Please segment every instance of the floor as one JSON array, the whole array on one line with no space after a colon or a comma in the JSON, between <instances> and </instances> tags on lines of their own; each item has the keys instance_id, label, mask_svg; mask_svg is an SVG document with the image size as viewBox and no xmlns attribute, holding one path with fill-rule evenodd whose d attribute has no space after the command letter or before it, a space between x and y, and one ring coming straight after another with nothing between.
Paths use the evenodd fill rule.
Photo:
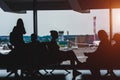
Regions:
<instances>
[{"instance_id":1,"label":"floor","mask_svg":"<svg viewBox=\"0 0 120 80\"><path fill-rule=\"evenodd\" d=\"M91 74L90 70L77 70L77 71L82 73L83 74L78 74L74 79L73 77L73 73L72 72L74 71L70 70L67 70L71 73L66 72L68 71L62 70L55 70L51 73L50 74L51 70L47 70L48 73L47 73L43 70L38 71L40 72L43 77L42 79L41 78L41 77L38 79L36 80L98 80L99 79L95 77L91 75ZM109 75L107 77L103 77L99 80L120 80L120 70L113 70L114 74L115 72L116 77L113 77ZM0 70L0 77L5 77L10 73L6 72L6 71L7 70ZM104 76L107 72L107 70L102 70L100 71L102 76ZM13 77L15 75L13 74L9 77ZM18 73L20 73L20 70L18 70ZM8 78L7 80L9 80Z\"/></svg>"}]
</instances>

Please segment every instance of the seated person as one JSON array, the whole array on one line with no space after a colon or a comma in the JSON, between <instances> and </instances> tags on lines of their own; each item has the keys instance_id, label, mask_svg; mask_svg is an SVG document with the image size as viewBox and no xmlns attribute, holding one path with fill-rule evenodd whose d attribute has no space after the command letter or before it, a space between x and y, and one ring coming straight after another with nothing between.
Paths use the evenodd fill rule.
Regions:
<instances>
[{"instance_id":1,"label":"seated person","mask_svg":"<svg viewBox=\"0 0 120 80\"><path fill-rule=\"evenodd\" d=\"M38 41L37 36L37 35L33 33L32 35L31 33L31 42L27 44L27 50L28 50L30 54L29 55L31 58L31 62L35 61L33 62L37 63L43 63L44 59L45 60L47 59L45 58L48 53L47 51L46 44L47 43ZM45 63L44 62L44 64L45 64Z\"/></svg>"},{"instance_id":2,"label":"seated person","mask_svg":"<svg viewBox=\"0 0 120 80\"><path fill-rule=\"evenodd\" d=\"M111 54L111 62L114 62L115 65L112 66L114 66L118 64L119 64L120 58L120 34L118 33L114 34L112 41L113 39L114 43L112 46L112 53L114 54Z\"/></svg>"},{"instance_id":3,"label":"seated person","mask_svg":"<svg viewBox=\"0 0 120 80\"><path fill-rule=\"evenodd\" d=\"M52 30L50 31L52 39L47 45L48 48L48 52L51 57L51 61L55 62L56 63L60 63L67 60L70 60L71 64L71 65L75 65L75 61L77 64L78 65L82 63L77 59L77 58L75 54L72 50L67 51L63 51L59 50L59 46L56 41L58 37L58 32L54 30Z\"/></svg>"},{"instance_id":4,"label":"seated person","mask_svg":"<svg viewBox=\"0 0 120 80\"><path fill-rule=\"evenodd\" d=\"M108 64L109 60L108 57L109 59L109 54L111 54L111 50L110 52L111 48L111 44L109 38L108 40L108 36L107 33L103 30L99 30L98 34L99 40L100 38L100 43L96 51L90 54L89 53L85 53L86 56L88 56L87 62L84 64L88 64L87 65L92 67L93 69L94 70L91 70L92 74L96 76L100 76L100 67L107 66L109 66L109 62Z\"/></svg>"},{"instance_id":5,"label":"seated person","mask_svg":"<svg viewBox=\"0 0 120 80\"><path fill-rule=\"evenodd\" d=\"M37 35L33 33L32 35L31 33L31 42L26 44L26 49L28 53L26 56L27 57L26 62L26 63L28 67L27 69L23 70L22 70L21 74L22 72L21 76L23 76L23 74L26 74L28 76L41 74L39 72L39 69L36 68L36 67L42 64L43 63L45 62L40 58L43 58L42 54L44 53L40 51L43 49L43 46L40 45L42 45L37 39ZM36 69L34 70L31 68L35 68ZM45 59L45 56L44 57Z\"/></svg>"}]
</instances>

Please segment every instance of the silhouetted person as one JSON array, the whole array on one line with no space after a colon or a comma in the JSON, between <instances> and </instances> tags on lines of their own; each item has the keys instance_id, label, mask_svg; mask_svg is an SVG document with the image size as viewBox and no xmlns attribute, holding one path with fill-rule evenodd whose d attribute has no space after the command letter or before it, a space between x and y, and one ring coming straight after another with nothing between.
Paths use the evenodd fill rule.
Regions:
<instances>
[{"instance_id":1,"label":"silhouetted person","mask_svg":"<svg viewBox=\"0 0 120 80\"><path fill-rule=\"evenodd\" d=\"M23 21L20 17L17 21L17 22L16 26L14 26L13 30L10 34L10 43L15 47L13 48L18 48L22 47L25 43L23 39L23 36L26 32L26 30L25 30Z\"/></svg>"},{"instance_id":2,"label":"silhouetted person","mask_svg":"<svg viewBox=\"0 0 120 80\"><path fill-rule=\"evenodd\" d=\"M114 44L112 46L112 50L111 48L112 51L110 55L111 60L110 60L112 68L113 67L115 67L119 65L120 57L120 34L119 33L115 33L112 40L114 41ZM112 69L110 75L115 76L115 75L112 71Z\"/></svg>"},{"instance_id":3,"label":"silhouetted person","mask_svg":"<svg viewBox=\"0 0 120 80\"><path fill-rule=\"evenodd\" d=\"M114 43L112 46L112 52L113 50L112 58L117 60L117 63L115 62L113 63L119 64L118 63L118 62L120 59L120 34L118 33L114 34L112 41L113 39Z\"/></svg>"},{"instance_id":4,"label":"silhouetted person","mask_svg":"<svg viewBox=\"0 0 120 80\"><path fill-rule=\"evenodd\" d=\"M30 43L28 43L28 46L30 49L29 50L31 54L31 55L34 60L33 61L35 60L36 63L40 63L43 62L43 60L45 60L45 57L47 56L48 53L46 48L46 43L45 42L41 42L37 39L37 35L33 33L33 34L31 34L31 42ZM39 61L38 60L39 60ZM37 61L38 61L38 62ZM45 63L44 64L45 64Z\"/></svg>"},{"instance_id":5,"label":"silhouetted person","mask_svg":"<svg viewBox=\"0 0 120 80\"><path fill-rule=\"evenodd\" d=\"M11 33L10 34L10 42L13 47L12 46L12 50L9 54L10 61L12 61L14 65L15 63L18 67L17 63L18 65L20 61L21 64L22 60L21 62L24 52L22 51L26 50L23 48L25 47L25 43L23 39L23 36L26 32L26 30L25 30L23 21L20 17L17 21L16 26L15 25ZM17 74L17 72L15 71L16 76Z\"/></svg>"},{"instance_id":6,"label":"silhouetted person","mask_svg":"<svg viewBox=\"0 0 120 80\"><path fill-rule=\"evenodd\" d=\"M58 32L54 30L52 30L50 31L52 39L50 43L48 45L48 51L51 56L52 56L53 60L54 61L59 62L59 63L63 61L70 60L71 64L71 65L75 65L75 61L77 64L77 65L81 64L81 61L80 63L76 56L74 52L72 50L66 51L62 51L58 49L60 48L56 41L58 37ZM52 59L51 58L51 60L52 60Z\"/></svg>"},{"instance_id":7,"label":"silhouetted person","mask_svg":"<svg viewBox=\"0 0 120 80\"><path fill-rule=\"evenodd\" d=\"M51 63L60 65L60 63L64 62L62 61L70 60L71 67L72 65L74 67L76 64L75 64L76 62L78 66L79 64L81 67L81 63L77 58L75 54L72 50L64 51L62 51L58 48L60 48L59 45L58 46L56 39L57 41L58 36L58 32L56 30L52 30L50 31L52 39L51 40L47 45L48 51L49 56L46 58L50 59L49 62ZM77 68L73 68L73 76L72 80L75 80L76 76L80 74L82 74L75 69Z\"/></svg>"},{"instance_id":8,"label":"silhouetted person","mask_svg":"<svg viewBox=\"0 0 120 80\"><path fill-rule=\"evenodd\" d=\"M84 54L88 56L88 59L86 63L89 67L89 65L92 66L93 66L91 71L94 76L100 76L100 68L104 66L109 66L109 62L108 64L109 60L109 58L108 60L110 53L111 55L111 50L110 52L111 48L111 44L109 38L108 40L108 36L107 33L103 30L99 30L98 35L98 36L100 40L99 46L98 47L96 51L90 54L86 53L88 54Z\"/></svg>"},{"instance_id":9,"label":"silhouetted person","mask_svg":"<svg viewBox=\"0 0 120 80\"><path fill-rule=\"evenodd\" d=\"M28 76L32 76L40 72L38 71L40 70L33 70L34 67L38 66L39 62L39 57L42 57L38 54L43 54L41 53L40 52L40 43L37 39L37 35L33 33L32 35L31 33L31 42L30 42L26 44L26 48L25 48L27 53L25 53L27 54L23 56L26 56L25 62L26 60L27 69L26 67L24 71L24 68L21 73L23 73L21 75L22 77L25 73L27 77Z\"/></svg>"},{"instance_id":10,"label":"silhouetted person","mask_svg":"<svg viewBox=\"0 0 120 80\"><path fill-rule=\"evenodd\" d=\"M23 57L24 53L23 51L25 50L25 43L23 37L23 36L26 32L26 30L25 30L23 21L20 17L17 21L16 26L14 26L13 30L10 34L10 42L12 45L14 50L12 50L12 57L14 53L14 55L15 55L17 59Z\"/></svg>"}]
</instances>

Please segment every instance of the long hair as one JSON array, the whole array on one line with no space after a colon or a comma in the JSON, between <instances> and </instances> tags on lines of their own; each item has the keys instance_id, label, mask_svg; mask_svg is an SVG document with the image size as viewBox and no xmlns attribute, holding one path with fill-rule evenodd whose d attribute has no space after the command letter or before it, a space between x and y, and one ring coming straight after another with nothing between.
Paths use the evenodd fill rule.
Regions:
<instances>
[{"instance_id":1,"label":"long hair","mask_svg":"<svg viewBox=\"0 0 120 80\"><path fill-rule=\"evenodd\" d=\"M16 26L20 33L21 32L23 34L27 33L26 32L23 21L20 17L17 21L17 22Z\"/></svg>"}]
</instances>

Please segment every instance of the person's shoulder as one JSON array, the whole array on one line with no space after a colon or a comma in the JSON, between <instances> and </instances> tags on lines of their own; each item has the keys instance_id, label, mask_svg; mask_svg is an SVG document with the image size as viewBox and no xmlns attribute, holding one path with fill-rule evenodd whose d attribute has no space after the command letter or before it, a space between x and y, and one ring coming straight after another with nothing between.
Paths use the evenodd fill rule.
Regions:
<instances>
[{"instance_id":1,"label":"person's shoulder","mask_svg":"<svg viewBox=\"0 0 120 80\"><path fill-rule=\"evenodd\" d=\"M10 32L9 34L10 38L14 33L12 32Z\"/></svg>"}]
</instances>

